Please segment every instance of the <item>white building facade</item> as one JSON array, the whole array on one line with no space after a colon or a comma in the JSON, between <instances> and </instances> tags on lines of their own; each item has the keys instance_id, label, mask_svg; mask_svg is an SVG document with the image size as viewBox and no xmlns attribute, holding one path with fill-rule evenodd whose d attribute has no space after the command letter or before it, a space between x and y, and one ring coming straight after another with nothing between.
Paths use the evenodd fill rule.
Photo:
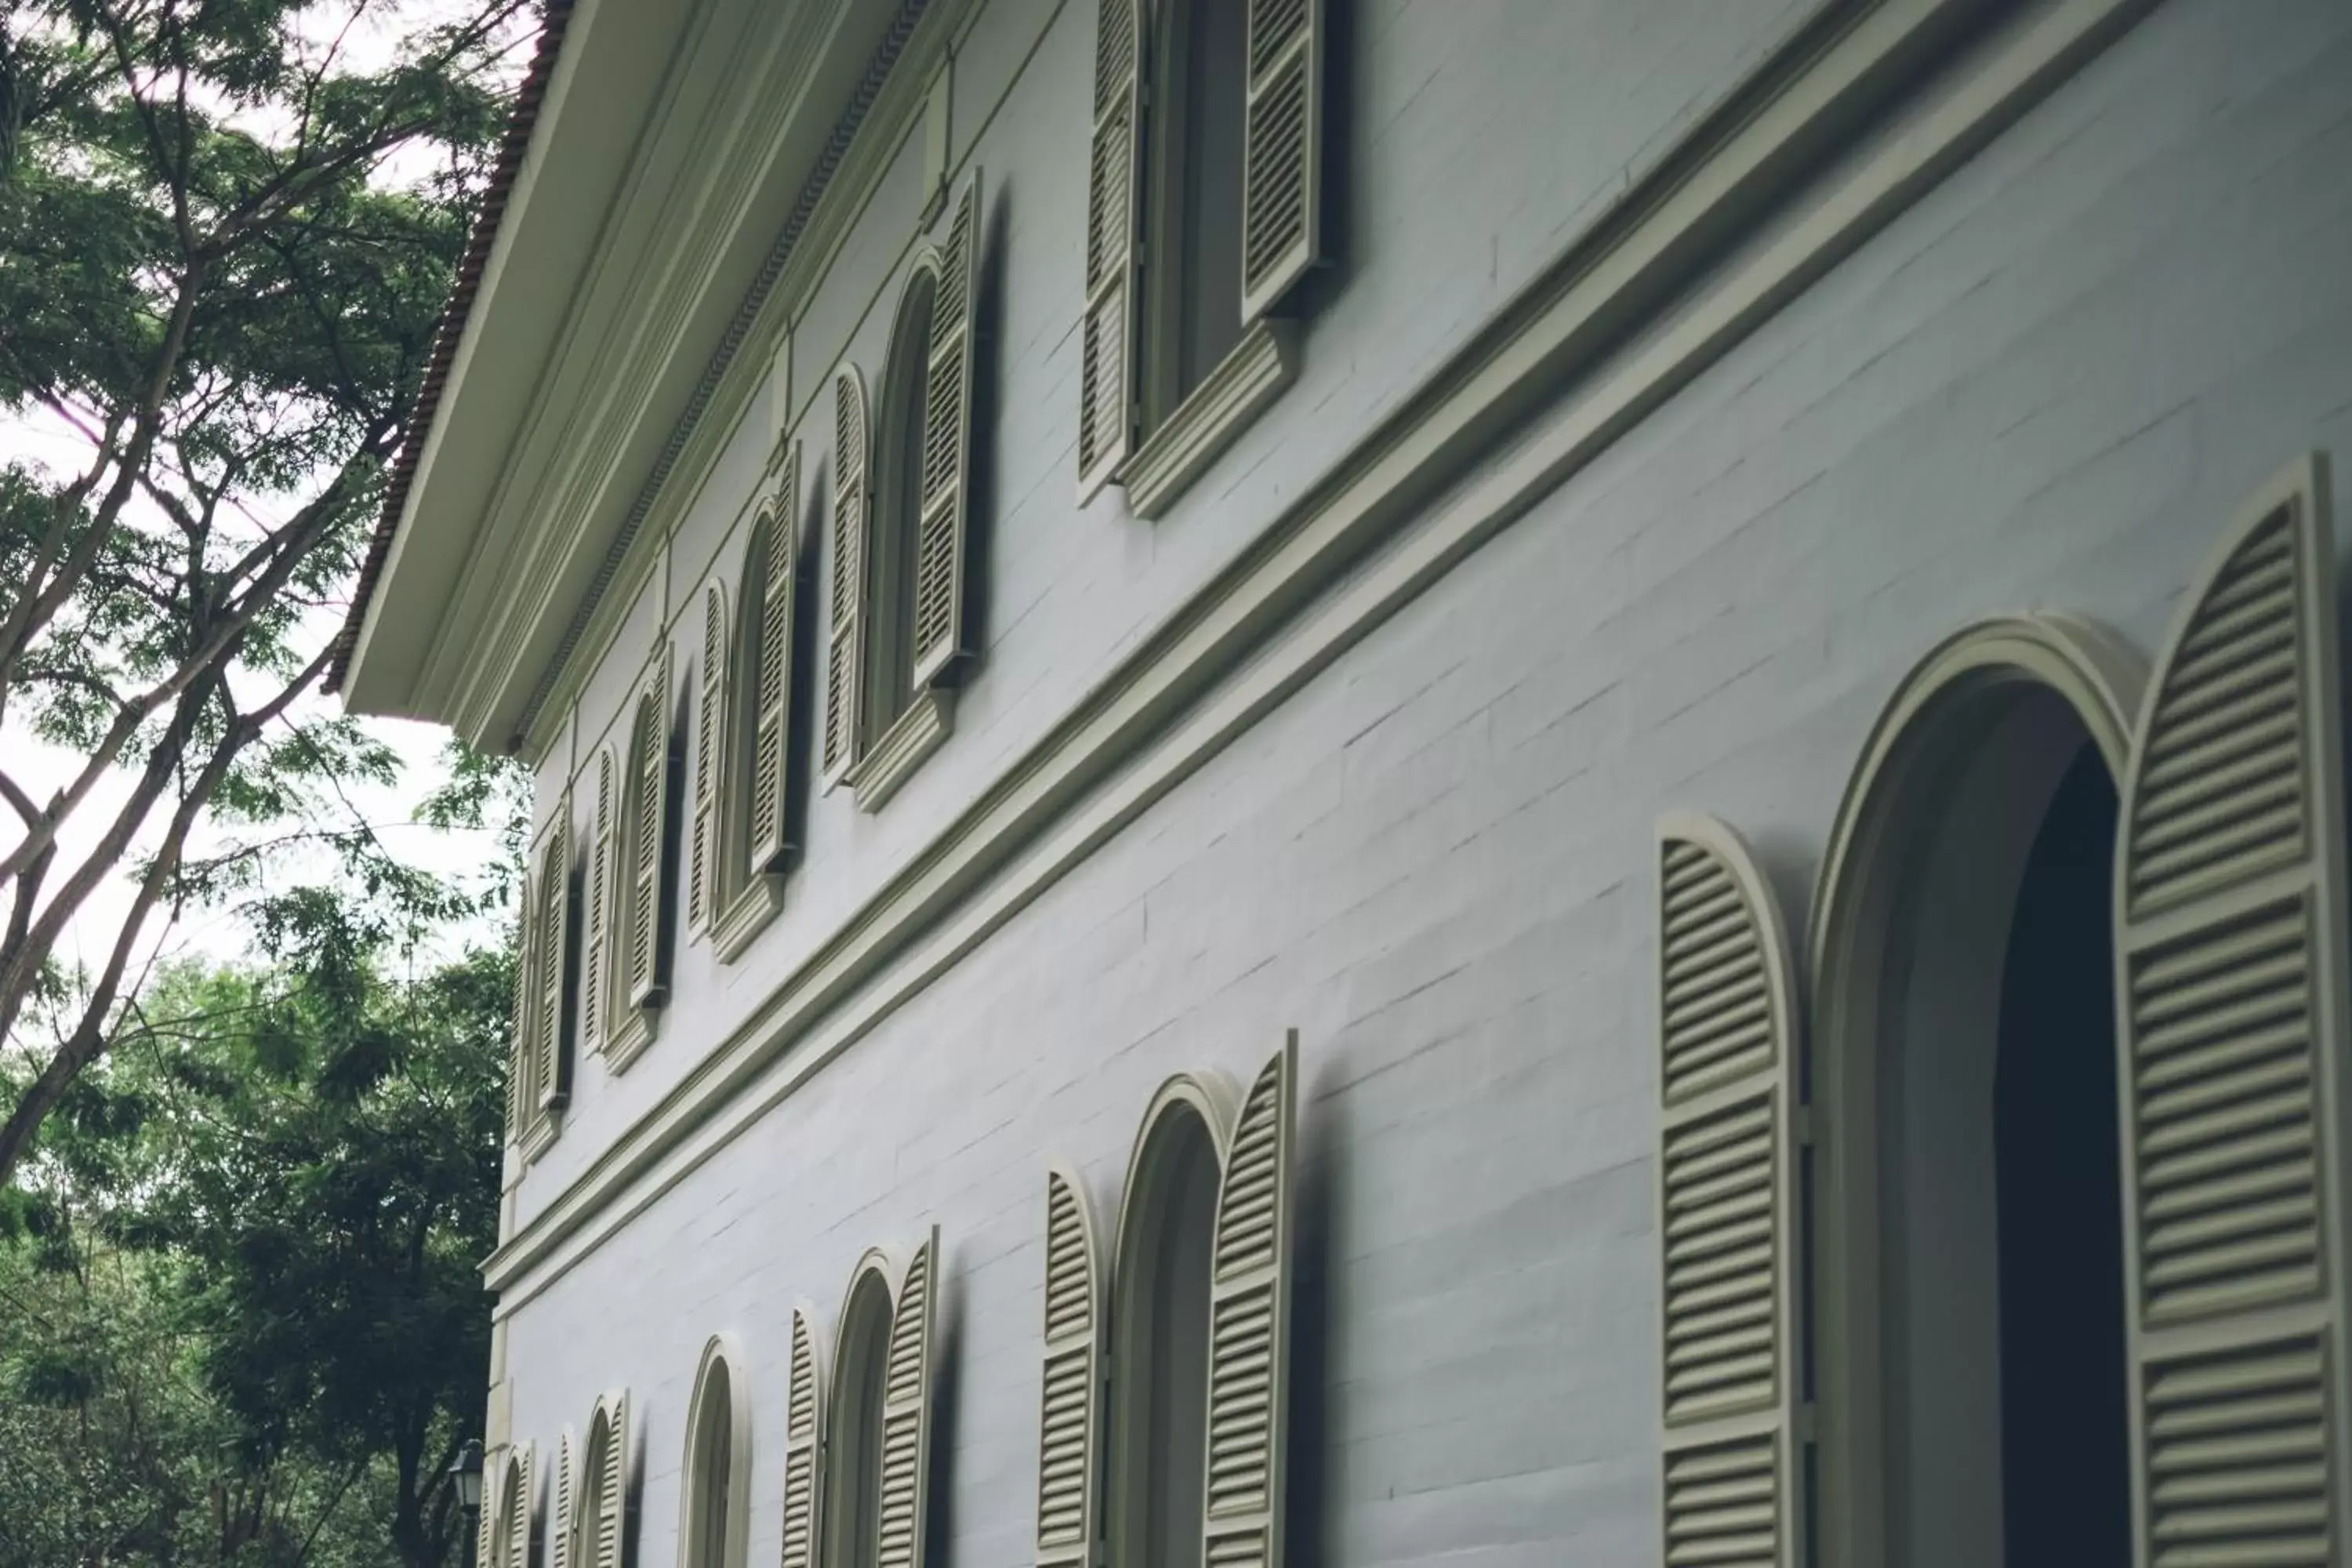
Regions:
<instances>
[{"instance_id":1,"label":"white building facade","mask_svg":"<svg viewBox=\"0 0 2352 1568\"><path fill-rule=\"evenodd\" d=\"M435 719L537 771L488 1406L486 1561L597 1568L1238 1568L1243 1565L2352 1563L2343 664L2330 455L2352 451L2352 8L2332 0L746 0L556 5L354 614L341 680L353 709Z\"/></svg>"}]
</instances>

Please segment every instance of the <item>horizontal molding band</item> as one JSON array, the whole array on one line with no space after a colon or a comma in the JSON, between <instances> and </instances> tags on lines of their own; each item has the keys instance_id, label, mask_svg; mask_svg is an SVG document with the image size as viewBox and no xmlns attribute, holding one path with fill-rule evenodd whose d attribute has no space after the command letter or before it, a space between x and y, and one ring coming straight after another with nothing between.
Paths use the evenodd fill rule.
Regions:
<instances>
[{"instance_id":1,"label":"horizontal molding band","mask_svg":"<svg viewBox=\"0 0 2352 1568\"><path fill-rule=\"evenodd\" d=\"M518 1310L695 1170L1234 740L1773 315L2147 10L2154 0L2047 0L2005 24L1899 128L1814 189L1859 127L1888 108L1982 8L1968 0L1888 0L1827 7L1604 221L1145 644L681 1080L484 1264L500 1318ZM1686 300L1640 348L1612 363L1606 356L1679 298ZM1772 232L1765 221L1801 190L1812 201L1801 217ZM1686 298L1712 264L1721 268L1696 298ZM1720 258L1741 238L1753 246L1734 263Z\"/></svg>"}]
</instances>

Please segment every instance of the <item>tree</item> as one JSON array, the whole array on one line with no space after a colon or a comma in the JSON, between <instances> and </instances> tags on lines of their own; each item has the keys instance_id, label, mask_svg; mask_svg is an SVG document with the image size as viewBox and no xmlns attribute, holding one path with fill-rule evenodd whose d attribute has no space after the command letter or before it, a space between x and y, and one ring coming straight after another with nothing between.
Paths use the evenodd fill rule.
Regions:
<instances>
[{"instance_id":1,"label":"tree","mask_svg":"<svg viewBox=\"0 0 2352 1568\"><path fill-rule=\"evenodd\" d=\"M307 703L327 665L328 631L415 397L495 136L527 0L461 0L390 41L383 64L366 62L394 13L360 0L36 0L9 13L0 54L0 415L71 432L86 459L66 474L19 464L0 469L0 717L74 759L55 788L0 764L0 807L23 831L0 851L0 1037L19 1045L27 1008L47 1009L56 1040L0 1123L0 1184L18 1165L37 1128L110 1038L152 922L191 892L191 840L199 825L269 823L306 782L385 774L389 759L350 721L317 716ZM58 944L102 882L129 869L134 896L95 972L75 982L57 963Z\"/></svg>"},{"instance_id":2,"label":"tree","mask_svg":"<svg viewBox=\"0 0 2352 1568\"><path fill-rule=\"evenodd\" d=\"M169 971L131 1009L114 1048L70 1088L16 1200L19 1242L0 1251L0 1300L13 1321L0 1365L23 1409L0 1423L72 1410L80 1434L17 1499L0 1482L0 1502L53 1542L48 1561L322 1562L321 1544L425 1568L459 1561L471 1544L446 1473L458 1444L480 1435L490 1325L477 1268L496 1241L504 1089L514 961L510 942L403 978L400 933L339 887L285 894L259 910L264 942L281 956L268 968L186 966Z\"/></svg>"}]
</instances>

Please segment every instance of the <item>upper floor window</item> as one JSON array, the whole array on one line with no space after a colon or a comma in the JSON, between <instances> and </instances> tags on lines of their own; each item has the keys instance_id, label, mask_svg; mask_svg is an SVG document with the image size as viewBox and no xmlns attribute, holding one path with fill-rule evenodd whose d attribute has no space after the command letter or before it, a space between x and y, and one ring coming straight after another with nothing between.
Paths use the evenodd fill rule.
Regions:
<instances>
[{"instance_id":1,"label":"upper floor window","mask_svg":"<svg viewBox=\"0 0 2352 1568\"><path fill-rule=\"evenodd\" d=\"M688 921L691 930L710 929L722 960L732 961L782 904L782 879L797 847L792 752L799 447L790 442L782 447L773 487L759 507L747 544L730 623L727 595L715 582L704 589Z\"/></svg>"},{"instance_id":2,"label":"upper floor window","mask_svg":"<svg viewBox=\"0 0 2352 1568\"><path fill-rule=\"evenodd\" d=\"M1320 0L1099 0L1089 187L1079 447L1081 500L1113 480L1123 483L1137 516L1156 516L1292 377L1293 342L1280 311L1321 255L1322 26Z\"/></svg>"},{"instance_id":3,"label":"upper floor window","mask_svg":"<svg viewBox=\"0 0 2352 1568\"><path fill-rule=\"evenodd\" d=\"M651 1041L657 1015L667 1001L671 970L675 863L673 819L677 755L670 710L670 668L666 642L631 707L625 742L616 765L609 749L599 757L595 842L588 879L592 906L588 925L589 980L608 1068L622 1071Z\"/></svg>"},{"instance_id":4,"label":"upper floor window","mask_svg":"<svg viewBox=\"0 0 2352 1568\"><path fill-rule=\"evenodd\" d=\"M571 794L566 789L551 819L542 829L518 895L521 913L518 936L516 1000L507 1109L509 1138L520 1143L524 1160L536 1159L555 1139L570 1091L577 901L572 885Z\"/></svg>"},{"instance_id":5,"label":"upper floor window","mask_svg":"<svg viewBox=\"0 0 2352 1568\"><path fill-rule=\"evenodd\" d=\"M877 809L950 731L953 692L975 647L970 511L972 386L979 208L976 177L967 175L948 207L941 232L911 259L893 316L877 417L870 417L864 380L851 364L835 373L832 598L824 767L827 786L848 781L865 809Z\"/></svg>"}]
</instances>

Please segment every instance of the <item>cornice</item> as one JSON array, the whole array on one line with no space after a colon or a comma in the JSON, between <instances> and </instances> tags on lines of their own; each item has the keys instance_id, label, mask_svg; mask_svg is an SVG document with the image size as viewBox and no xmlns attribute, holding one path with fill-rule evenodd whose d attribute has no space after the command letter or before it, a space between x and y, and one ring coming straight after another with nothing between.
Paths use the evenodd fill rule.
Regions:
<instances>
[{"instance_id":1,"label":"cornice","mask_svg":"<svg viewBox=\"0 0 2352 1568\"><path fill-rule=\"evenodd\" d=\"M625 615L752 399L767 387L771 367L798 314L886 173L895 150L928 106L929 82L979 9L982 0L905 0L818 156L755 278L746 289L659 453L654 457L547 658L533 660L522 637L510 638L506 658L484 666L461 729L474 732L528 680L509 734L484 736L530 756L543 751L554 717L567 706ZM593 483L575 482L566 506L548 512L540 531L551 552L586 536L589 518L606 509L626 473L607 464ZM540 630L557 607L542 594ZM677 606L663 607L666 625Z\"/></svg>"},{"instance_id":2,"label":"cornice","mask_svg":"<svg viewBox=\"0 0 2352 1568\"><path fill-rule=\"evenodd\" d=\"M762 1003L490 1256L483 1270L504 1318L546 1288L1236 738L1816 281L2148 9L2154 0L2043 0L1960 51L1961 28L1983 15L1970 0L1884 0L1827 6L1535 282L1271 524L1260 542L1180 608L850 919L794 964ZM1854 147L1854 135L1904 103L1899 131Z\"/></svg>"}]
</instances>

